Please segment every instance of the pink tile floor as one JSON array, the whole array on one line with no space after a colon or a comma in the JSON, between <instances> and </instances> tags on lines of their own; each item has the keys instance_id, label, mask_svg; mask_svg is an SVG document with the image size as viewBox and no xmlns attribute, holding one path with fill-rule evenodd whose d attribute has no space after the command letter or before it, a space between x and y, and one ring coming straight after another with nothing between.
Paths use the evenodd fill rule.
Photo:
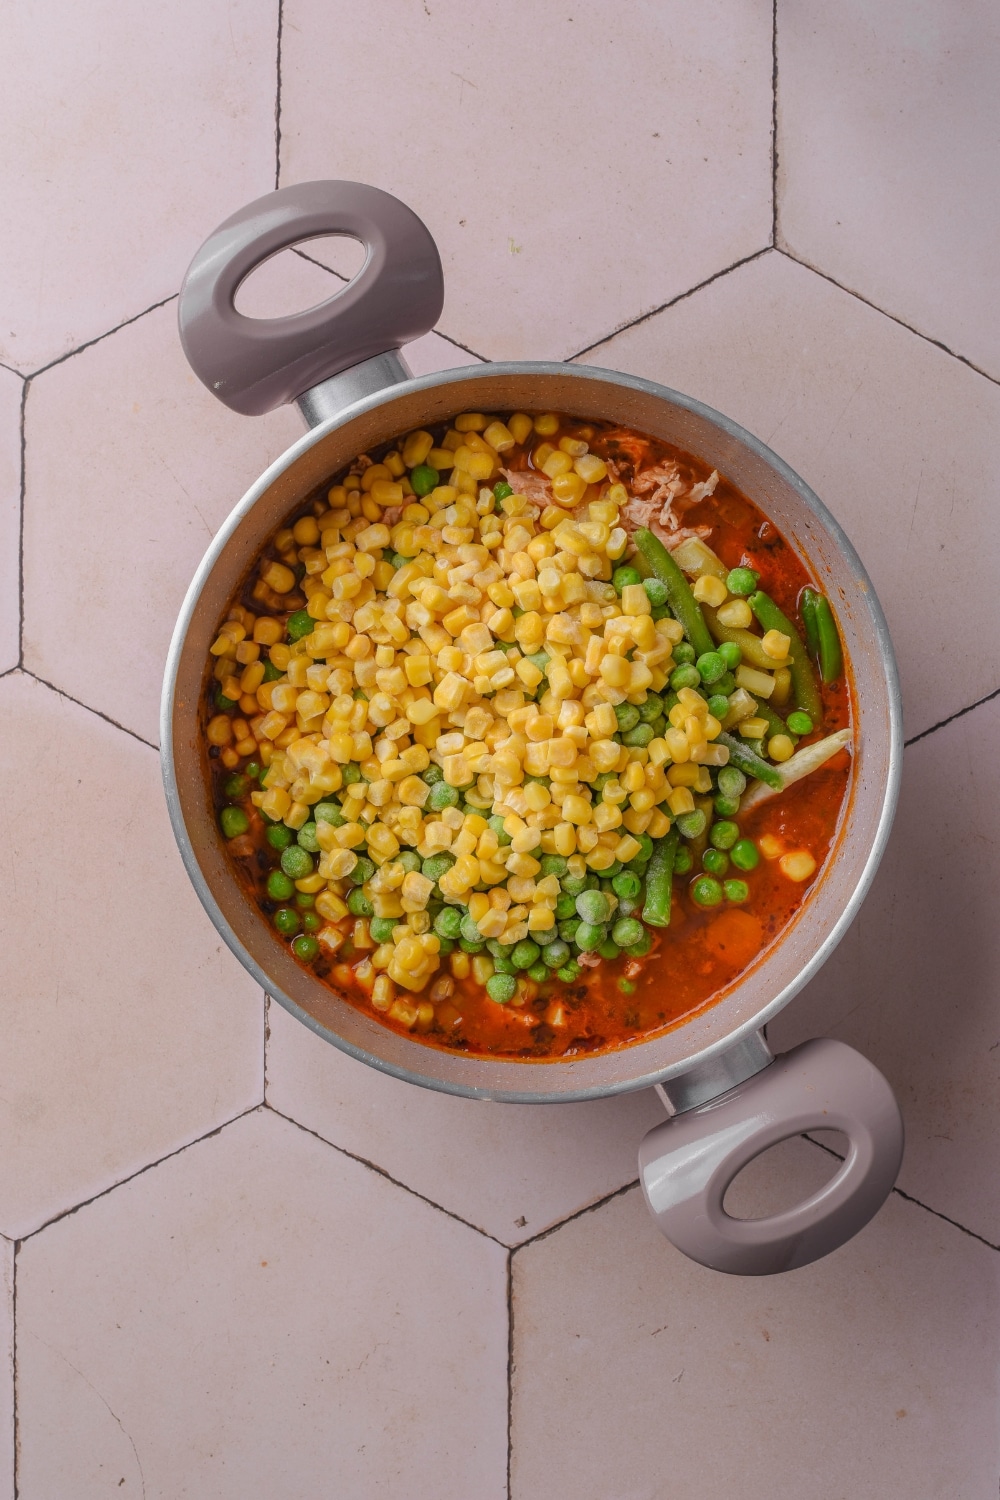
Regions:
<instances>
[{"instance_id":1,"label":"pink tile floor","mask_svg":"<svg viewBox=\"0 0 1000 1500\"><path fill-rule=\"evenodd\" d=\"M675 0L659 5L460 5L457 0L186 0L146 10L115 0L58 1L6 17L0 182L0 795L6 876L0 993L0 1500L321 1500L724 1500L992 1500L1000 1481L1000 1009L1000 835L995 770L1000 732L998 202L1000 32L988 3ZM293 410L244 420L214 402L187 369L176 338L175 297L188 258L216 223L255 195L310 177L354 177L395 191L425 219L442 249L448 292L440 327L407 351L417 374L488 358L575 358L663 381L718 406L770 443L813 485L855 540L884 602L901 664L908 738L900 809L886 860L860 917L826 968L770 1029L774 1046L825 1033L857 1044L889 1075L903 1106L909 1142L897 1191L867 1230L824 1263L763 1282L724 1278L685 1261L652 1228L636 1188L635 1143L662 1112L652 1093L550 1109L477 1104L412 1089L345 1058L268 1002L217 938L188 884L168 830L154 749L162 662L179 601L207 542L250 480L302 430ZM257 314L310 305L352 266L329 241L276 259L243 293ZM757 1162L739 1182L743 1212L760 1212L818 1185L834 1166L821 1145L800 1137Z\"/></svg>"}]
</instances>

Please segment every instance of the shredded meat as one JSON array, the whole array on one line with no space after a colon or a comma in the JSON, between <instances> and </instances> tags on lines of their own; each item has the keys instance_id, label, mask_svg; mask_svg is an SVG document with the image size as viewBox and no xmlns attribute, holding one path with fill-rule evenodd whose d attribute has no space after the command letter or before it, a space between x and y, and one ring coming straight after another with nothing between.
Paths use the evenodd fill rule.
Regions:
<instances>
[{"instance_id":1,"label":"shredded meat","mask_svg":"<svg viewBox=\"0 0 1000 1500\"><path fill-rule=\"evenodd\" d=\"M403 506L388 506L382 513L381 519L384 524L390 528L397 524L401 516Z\"/></svg>"},{"instance_id":2,"label":"shredded meat","mask_svg":"<svg viewBox=\"0 0 1000 1500\"><path fill-rule=\"evenodd\" d=\"M535 470L518 470L502 469L503 474L516 493L523 494L529 499L545 505L553 504L551 482L547 476Z\"/></svg>"}]
</instances>

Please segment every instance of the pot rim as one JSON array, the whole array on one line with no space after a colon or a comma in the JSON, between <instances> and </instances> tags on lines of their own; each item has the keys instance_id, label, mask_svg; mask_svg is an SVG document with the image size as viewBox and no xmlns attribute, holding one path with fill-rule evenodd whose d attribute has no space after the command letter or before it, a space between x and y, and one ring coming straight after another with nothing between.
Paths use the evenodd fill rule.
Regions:
<instances>
[{"instance_id":1,"label":"pot rim","mask_svg":"<svg viewBox=\"0 0 1000 1500\"><path fill-rule=\"evenodd\" d=\"M810 487L769 447L735 421L693 397L644 378L595 366L545 362L501 362L459 367L409 379L355 401L305 433L272 462L244 494L215 534L186 592L167 652L160 715L161 766L170 820L185 868L210 919L233 953L267 993L307 1027L349 1055L399 1079L458 1096L520 1103L577 1102L635 1090L674 1078L715 1059L756 1032L784 1008L825 963L855 918L884 853L897 803L902 766L902 713L897 669L886 619L870 579L845 531ZM177 677L193 615L208 578L240 524L280 476L323 439L355 419L404 397L501 376L534 376L597 381L665 401L709 423L750 452L790 488L831 537L864 594L887 693L888 740L885 781L870 848L854 886L835 921L796 973L764 1006L726 1032L667 1065L623 1071L609 1082L551 1093L507 1086L501 1079L513 1068L550 1071L582 1061L474 1057L496 1080L487 1086L472 1086L457 1079L422 1074L353 1043L321 1023L286 993L242 944L219 905L202 870L184 818L174 743ZM608 1053L589 1055L639 1061L664 1035L677 1035L726 1003L726 996L662 1033ZM763 970L796 926L796 920L750 969ZM445 1051L417 1042L409 1043L420 1053ZM835 860L842 833L837 834L830 861ZM471 1061L469 1054L444 1054Z\"/></svg>"}]
</instances>

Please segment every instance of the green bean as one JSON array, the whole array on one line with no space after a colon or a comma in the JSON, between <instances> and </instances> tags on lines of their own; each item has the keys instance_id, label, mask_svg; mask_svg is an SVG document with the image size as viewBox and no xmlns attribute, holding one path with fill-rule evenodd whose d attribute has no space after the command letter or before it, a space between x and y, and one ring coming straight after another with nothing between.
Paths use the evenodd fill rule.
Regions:
<instances>
[{"instance_id":1,"label":"green bean","mask_svg":"<svg viewBox=\"0 0 1000 1500\"><path fill-rule=\"evenodd\" d=\"M666 585L670 607L695 650L696 657L713 652L714 644L701 610L684 575L665 547L650 531L640 528L634 534L634 543L650 565L656 577Z\"/></svg>"},{"instance_id":2,"label":"green bean","mask_svg":"<svg viewBox=\"0 0 1000 1500\"><path fill-rule=\"evenodd\" d=\"M822 722L823 713L821 696L815 674L804 645L795 627L766 593L758 590L749 600L750 606L765 632L774 628L790 639L789 654L791 661L792 690L795 706L809 714L815 724Z\"/></svg>"},{"instance_id":3,"label":"green bean","mask_svg":"<svg viewBox=\"0 0 1000 1500\"><path fill-rule=\"evenodd\" d=\"M774 790L782 790L784 783L777 769L758 757L743 741L723 730L717 737L717 743L725 745L730 753L730 763L749 776L755 777Z\"/></svg>"},{"instance_id":4,"label":"green bean","mask_svg":"<svg viewBox=\"0 0 1000 1500\"><path fill-rule=\"evenodd\" d=\"M803 589L800 601L800 611L804 626L806 639L806 646L812 658L817 661L819 657L819 638L816 614L816 602L820 596L816 590L808 587Z\"/></svg>"},{"instance_id":5,"label":"green bean","mask_svg":"<svg viewBox=\"0 0 1000 1500\"><path fill-rule=\"evenodd\" d=\"M669 926L674 863L679 837L676 828L671 828L669 832L655 843L646 878L646 897L641 919L648 925L662 927Z\"/></svg>"},{"instance_id":6,"label":"green bean","mask_svg":"<svg viewBox=\"0 0 1000 1500\"><path fill-rule=\"evenodd\" d=\"M718 643L732 642L739 647L743 661L752 667L770 672L774 670L775 662L763 650L761 638L746 629L724 626L718 620L716 611L709 606L703 604L702 611L710 633Z\"/></svg>"},{"instance_id":7,"label":"green bean","mask_svg":"<svg viewBox=\"0 0 1000 1500\"><path fill-rule=\"evenodd\" d=\"M820 594L816 600L815 615L818 634L820 671L823 682L828 683L839 678L843 670L843 658L841 645L837 628L829 601Z\"/></svg>"}]
</instances>

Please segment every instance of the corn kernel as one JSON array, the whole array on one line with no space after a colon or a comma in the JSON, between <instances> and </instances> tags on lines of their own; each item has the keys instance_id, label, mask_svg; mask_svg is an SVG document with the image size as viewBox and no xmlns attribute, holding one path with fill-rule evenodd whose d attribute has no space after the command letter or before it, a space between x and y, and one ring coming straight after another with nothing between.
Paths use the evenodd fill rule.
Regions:
<instances>
[{"instance_id":1,"label":"corn kernel","mask_svg":"<svg viewBox=\"0 0 1000 1500\"><path fill-rule=\"evenodd\" d=\"M779 860L779 868L786 878L798 883L808 880L814 873L817 867L815 858L808 851L803 850L783 854Z\"/></svg>"},{"instance_id":2,"label":"corn kernel","mask_svg":"<svg viewBox=\"0 0 1000 1500\"><path fill-rule=\"evenodd\" d=\"M771 736L767 746L769 756L774 761L780 763L787 761L794 752L794 744L789 736L781 733Z\"/></svg>"},{"instance_id":3,"label":"corn kernel","mask_svg":"<svg viewBox=\"0 0 1000 1500\"><path fill-rule=\"evenodd\" d=\"M789 636L775 629L770 629L764 635L761 641L761 647L765 654L777 662L787 662L791 641Z\"/></svg>"},{"instance_id":4,"label":"corn kernel","mask_svg":"<svg viewBox=\"0 0 1000 1500\"><path fill-rule=\"evenodd\" d=\"M717 618L720 624L728 628L746 629L751 625L753 618L752 610L745 599L733 599L719 607Z\"/></svg>"}]
</instances>

